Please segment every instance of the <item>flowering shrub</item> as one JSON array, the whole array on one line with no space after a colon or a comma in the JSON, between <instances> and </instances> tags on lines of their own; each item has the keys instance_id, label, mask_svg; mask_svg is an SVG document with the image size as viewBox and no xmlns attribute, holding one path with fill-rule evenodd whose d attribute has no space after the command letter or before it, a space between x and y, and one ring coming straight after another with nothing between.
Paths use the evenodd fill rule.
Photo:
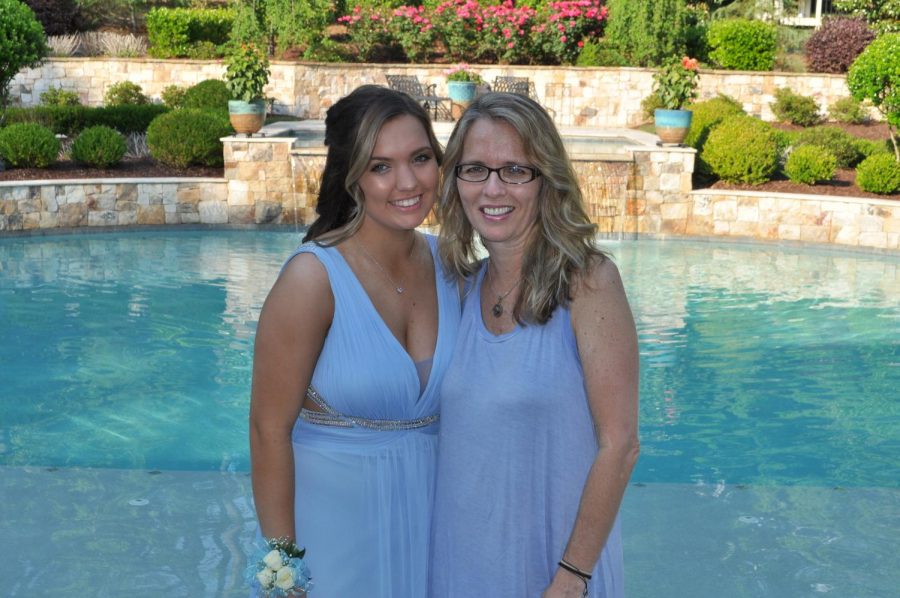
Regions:
<instances>
[{"instance_id":1,"label":"flowering shrub","mask_svg":"<svg viewBox=\"0 0 900 598\"><path fill-rule=\"evenodd\" d=\"M372 57L377 46L390 43L391 36L387 24L387 20L379 10L372 8L367 10L357 5L350 14L339 18L338 22L345 25L352 41L356 46L360 60L365 61Z\"/></svg>"},{"instance_id":2,"label":"flowering shrub","mask_svg":"<svg viewBox=\"0 0 900 598\"><path fill-rule=\"evenodd\" d=\"M390 37L398 43L410 61L416 62L426 58L434 46L436 34L431 20L423 6L403 6L393 10L387 23L387 31Z\"/></svg>"},{"instance_id":3,"label":"flowering shrub","mask_svg":"<svg viewBox=\"0 0 900 598\"><path fill-rule=\"evenodd\" d=\"M586 40L599 39L607 14L601 0L564 0L538 3L538 10L523 2L519 7L513 0L504 0L481 4L478 0L443 0L436 3L426 3L420 6L402 6L395 9L359 6L354 7L351 13L337 20L346 26L349 34L357 47L360 60L370 59L376 46L397 44L412 62L426 58L436 45L441 43L449 59L512 64L536 63L574 63Z\"/></svg>"},{"instance_id":4,"label":"flowering shrub","mask_svg":"<svg viewBox=\"0 0 900 598\"><path fill-rule=\"evenodd\" d=\"M608 13L606 6L601 6L600 0L570 0L550 2L543 5L538 15L539 24L532 28L532 43L545 60L567 64L571 64L576 61L585 41L591 39L599 39Z\"/></svg>"},{"instance_id":5,"label":"flowering shrub","mask_svg":"<svg viewBox=\"0 0 900 598\"><path fill-rule=\"evenodd\" d=\"M478 84L482 84L484 82L481 76L476 72L469 70L469 64L461 63L446 70L445 73L448 82L470 82Z\"/></svg>"},{"instance_id":6,"label":"flowering shrub","mask_svg":"<svg viewBox=\"0 0 900 598\"><path fill-rule=\"evenodd\" d=\"M698 62L695 58L683 57L680 61L676 59L671 60L658 70L654 75L654 92L659 99L662 108L673 110L681 109L697 97L698 73Z\"/></svg>"}]
</instances>

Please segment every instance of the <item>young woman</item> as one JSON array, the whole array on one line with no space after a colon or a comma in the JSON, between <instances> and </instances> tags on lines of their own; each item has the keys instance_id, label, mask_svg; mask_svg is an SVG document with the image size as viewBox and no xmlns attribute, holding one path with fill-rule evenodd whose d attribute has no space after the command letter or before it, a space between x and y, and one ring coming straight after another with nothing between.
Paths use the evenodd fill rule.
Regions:
<instances>
[{"instance_id":1,"label":"young woman","mask_svg":"<svg viewBox=\"0 0 900 598\"><path fill-rule=\"evenodd\" d=\"M544 109L523 95L492 93L475 99L457 124L447 146L440 213L440 248L448 267L468 283L456 349L442 387L440 446L433 529L430 598L485 596L496 598L623 597L623 564L617 511L637 456L638 356L635 326L618 271L612 261L594 246L595 229L584 211L578 183L557 130ZM487 250L489 258L476 262L476 234Z\"/></svg>"},{"instance_id":2,"label":"young woman","mask_svg":"<svg viewBox=\"0 0 900 598\"><path fill-rule=\"evenodd\" d=\"M423 107L407 95L376 86L362 86L329 108L326 121L327 158L317 205L318 216L297 251L290 257L263 306L256 337L250 417L250 436L254 497L262 535L266 538L285 538L304 548L314 584L309 597L420 598L426 594L427 556L436 454L438 390L451 355L460 313L458 287L443 274L436 256L436 240L416 231L431 209L436 195L441 151Z\"/></svg>"}]
</instances>

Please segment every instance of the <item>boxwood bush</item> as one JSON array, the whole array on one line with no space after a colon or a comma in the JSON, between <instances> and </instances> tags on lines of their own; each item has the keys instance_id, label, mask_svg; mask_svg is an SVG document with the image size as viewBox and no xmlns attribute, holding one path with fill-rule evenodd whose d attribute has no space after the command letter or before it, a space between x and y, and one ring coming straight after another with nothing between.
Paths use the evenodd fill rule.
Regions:
<instances>
[{"instance_id":1,"label":"boxwood bush","mask_svg":"<svg viewBox=\"0 0 900 598\"><path fill-rule=\"evenodd\" d=\"M52 131L46 127L35 123L16 123L0 129L0 156L8 166L22 168L44 168L55 162L58 157L60 149L60 143Z\"/></svg>"},{"instance_id":2,"label":"boxwood bush","mask_svg":"<svg viewBox=\"0 0 900 598\"><path fill-rule=\"evenodd\" d=\"M38 106L26 108L9 108L3 112L4 122L8 124L21 123L37 123L49 128L55 134L73 137L89 126L102 125L115 129L125 135L132 133L144 133L153 119L166 112L168 108L161 105L149 104L140 106L128 105L97 107L77 106Z\"/></svg>"},{"instance_id":3,"label":"boxwood bush","mask_svg":"<svg viewBox=\"0 0 900 598\"><path fill-rule=\"evenodd\" d=\"M223 145L220 138L230 135L233 131L228 121L227 114L223 115L215 112L187 108L172 111L160 116L152 122L147 132L147 143L151 156L162 163L180 168L192 165L201 165L218 166L223 164Z\"/></svg>"},{"instance_id":4,"label":"boxwood bush","mask_svg":"<svg viewBox=\"0 0 900 598\"><path fill-rule=\"evenodd\" d=\"M725 19L713 21L710 25L707 36L710 59L722 68L734 70L763 71L773 70L776 54L777 29L775 25L753 20L741 19Z\"/></svg>"},{"instance_id":5,"label":"boxwood bush","mask_svg":"<svg viewBox=\"0 0 900 598\"><path fill-rule=\"evenodd\" d=\"M760 184L771 179L779 164L779 145L778 136L773 128L759 119L743 115L735 115L725 119L711 131L701 153L701 157L715 175L728 182Z\"/></svg>"},{"instance_id":6,"label":"boxwood bush","mask_svg":"<svg viewBox=\"0 0 900 598\"><path fill-rule=\"evenodd\" d=\"M790 152L783 170L791 181L809 185L813 185L817 182L830 180L834 175L837 161L834 155L826 149L815 145L801 145Z\"/></svg>"},{"instance_id":7,"label":"boxwood bush","mask_svg":"<svg viewBox=\"0 0 900 598\"><path fill-rule=\"evenodd\" d=\"M189 56L194 46L201 42L209 42L217 46L227 43L235 14L231 9L155 8L148 13L146 23L150 46L149 51L150 55L157 58L172 58Z\"/></svg>"},{"instance_id":8,"label":"boxwood bush","mask_svg":"<svg viewBox=\"0 0 900 598\"><path fill-rule=\"evenodd\" d=\"M795 136L793 141L795 146L807 145L816 146L827 150L836 158L836 166L840 168L849 168L854 166L863 158L855 137L836 127L828 126L820 126L802 130Z\"/></svg>"},{"instance_id":9,"label":"boxwood bush","mask_svg":"<svg viewBox=\"0 0 900 598\"><path fill-rule=\"evenodd\" d=\"M900 191L900 165L890 153L884 153L871 156L862 161L856 168L856 183L864 191L881 194L890 194Z\"/></svg>"},{"instance_id":10,"label":"boxwood bush","mask_svg":"<svg viewBox=\"0 0 900 598\"><path fill-rule=\"evenodd\" d=\"M746 114L741 105L737 100L725 95L720 95L714 98L695 103L688 107L693 112L690 129L684 143L689 146L694 148L698 151L695 169L700 176L709 176L712 171L702 158L702 150L711 130L729 116Z\"/></svg>"},{"instance_id":11,"label":"boxwood bush","mask_svg":"<svg viewBox=\"0 0 900 598\"><path fill-rule=\"evenodd\" d=\"M820 122L821 118L818 105L815 100L811 97L795 93L787 87L775 89L775 100L772 104L772 111L781 122L787 122L804 127L811 126Z\"/></svg>"},{"instance_id":12,"label":"boxwood bush","mask_svg":"<svg viewBox=\"0 0 900 598\"><path fill-rule=\"evenodd\" d=\"M143 105L149 103L149 98L144 94L141 86L130 81L120 81L109 86L104 95L104 104L107 106L132 105Z\"/></svg>"},{"instance_id":13,"label":"boxwood bush","mask_svg":"<svg viewBox=\"0 0 900 598\"><path fill-rule=\"evenodd\" d=\"M227 111L228 107L228 100L232 98L224 81L216 79L207 79L196 84L188 88L185 92L182 101L182 107L186 108L205 109L213 109Z\"/></svg>"},{"instance_id":14,"label":"boxwood bush","mask_svg":"<svg viewBox=\"0 0 900 598\"><path fill-rule=\"evenodd\" d=\"M100 125L88 128L81 132L72 144L71 151L72 158L77 161L94 167L105 168L119 163L125 155L127 148L124 137L118 132L112 128Z\"/></svg>"},{"instance_id":15,"label":"boxwood bush","mask_svg":"<svg viewBox=\"0 0 900 598\"><path fill-rule=\"evenodd\" d=\"M829 118L833 121L852 124L862 124L868 122L869 116L867 111L861 102L851 97L844 97L836 101L829 107L828 112Z\"/></svg>"}]
</instances>

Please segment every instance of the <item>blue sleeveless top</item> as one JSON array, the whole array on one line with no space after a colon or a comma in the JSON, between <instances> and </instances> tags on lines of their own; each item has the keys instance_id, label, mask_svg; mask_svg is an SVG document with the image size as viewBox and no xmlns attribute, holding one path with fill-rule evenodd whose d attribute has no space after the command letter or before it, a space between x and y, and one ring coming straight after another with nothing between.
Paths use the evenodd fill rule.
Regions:
<instances>
[{"instance_id":1,"label":"blue sleeveless top","mask_svg":"<svg viewBox=\"0 0 900 598\"><path fill-rule=\"evenodd\" d=\"M451 357L459 321L460 307L457 284L446 277L437 257L435 237L427 236L434 260L439 324L432 369L426 385L422 391L415 363L384 322L339 250L306 243L296 251L313 253L326 269L334 298L334 316L311 379L316 395L340 416L329 418L318 415L298 418L292 434L295 468L295 524L298 545L304 546L314 585L309 597L423 598L427 590L429 532L437 451L437 417L440 384Z\"/></svg>"},{"instance_id":2,"label":"blue sleeveless top","mask_svg":"<svg viewBox=\"0 0 900 598\"><path fill-rule=\"evenodd\" d=\"M493 335L485 326L481 316L480 292L485 270L483 265L465 302L454 357L443 379L438 468L432 535L430 597L489 596L493 598L539 598L552 579L572 531L585 481L599 448L584 386L584 378L568 308L559 307L545 325L518 326L507 334ZM621 536L617 520L593 574L589 594L592 598L624 596Z\"/></svg>"}]
</instances>

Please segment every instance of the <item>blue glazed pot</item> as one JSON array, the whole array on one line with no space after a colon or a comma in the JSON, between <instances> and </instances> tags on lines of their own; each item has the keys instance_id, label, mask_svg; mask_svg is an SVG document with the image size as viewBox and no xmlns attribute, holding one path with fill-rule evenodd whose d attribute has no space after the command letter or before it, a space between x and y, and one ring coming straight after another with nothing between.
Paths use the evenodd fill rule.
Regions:
<instances>
[{"instance_id":1,"label":"blue glazed pot","mask_svg":"<svg viewBox=\"0 0 900 598\"><path fill-rule=\"evenodd\" d=\"M687 135L690 128L692 117L692 111L686 110L682 110L656 109L654 113L654 121L656 133L663 144L673 144L677 145L682 143Z\"/></svg>"},{"instance_id":2,"label":"blue glazed pot","mask_svg":"<svg viewBox=\"0 0 900 598\"><path fill-rule=\"evenodd\" d=\"M476 91L476 85L474 82L460 81L448 81L448 92L449 96L454 102L463 103L469 103L474 99Z\"/></svg>"}]
</instances>

